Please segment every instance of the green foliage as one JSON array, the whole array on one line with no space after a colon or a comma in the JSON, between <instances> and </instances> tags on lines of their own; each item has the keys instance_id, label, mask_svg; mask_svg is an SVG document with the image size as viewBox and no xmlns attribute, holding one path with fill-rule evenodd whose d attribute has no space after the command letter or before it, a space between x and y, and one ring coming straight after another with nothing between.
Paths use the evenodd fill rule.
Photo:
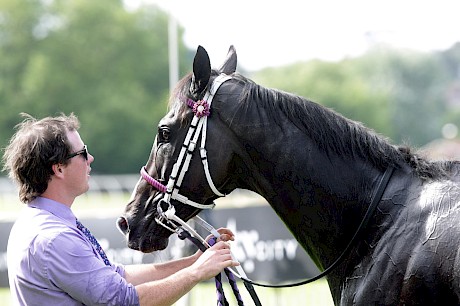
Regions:
<instances>
[{"instance_id":1,"label":"green foliage","mask_svg":"<svg viewBox=\"0 0 460 306\"><path fill-rule=\"evenodd\" d=\"M387 109L387 98L380 90L365 80L359 66L349 60L338 63L333 63L316 61L279 68L272 68L260 71L255 77L260 83L267 86L276 88L299 95L333 109L338 112L347 117L364 123L365 125L372 126L378 131L387 135L391 134L391 129L387 126L382 113Z\"/></svg>"},{"instance_id":2,"label":"green foliage","mask_svg":"<svg viewBox=\"0 0 460 306\"><path fill-rule=\"evenodd\" d=\"M448 78L438 55L399 51L387 52L377 52L369 54L369 62L379 63L373 73L382 76L381 83L386 89L390 102L388 124L394 127L396 133L392 136L396 142L406 142L413 145L422 145L440 136L441 125L441 119L446 110L446 102L444 98L446 87L453 80Z\"/></svg>"},{"instance_id":3,"label":"green foliage","mask_svg":"<svg viewBox=\"0 0 460 306\"><path fill-rule=\"evenodd\" d=\"M367 126L390 138L396 143L407 143L411 145L421 146L434 139L439 138L442 125L447 122L459 122L458 112L449 108L446 93L449 87L458 82L459 76L454 73L460 69L460 51L453 51L460 48L458 44L446 52L428 54L389 49L380 47L373 50L361 57L334 62L311 61L279 68L266 69L256 73L254 79L263 85L294 93L333 109L350 119L362 122Z\"/></svg>"},{"instance_id":4,"label":"green foliage","mask_svg":"<svg viewBox=\"0 0 460 306\"><path fill-rule=\"evenodd\" d=\"M26 112L38 118L63 112L67 114L73 112L80 118L82 125L80 132L96 160L92 171L103 173L122 173L136 171L147 159L155 132L153 128L165 112L168 93L168 56L167 15L155 7L145 7L133 12L127 12L119 1L106 0L52 1L3 0L0 6L0 90L1 115L0 146L5 146L13 131L13 126L21 120L19 113ZM180 44L180 58L189 60L181 62L181 71L190 70L189 52Z\"/></svg>"}]
</instances>

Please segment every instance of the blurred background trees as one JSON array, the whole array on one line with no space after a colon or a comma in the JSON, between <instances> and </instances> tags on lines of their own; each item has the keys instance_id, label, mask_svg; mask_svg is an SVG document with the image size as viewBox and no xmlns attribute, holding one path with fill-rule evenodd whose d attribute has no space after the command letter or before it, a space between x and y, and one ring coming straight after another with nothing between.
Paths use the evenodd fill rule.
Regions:
<instances>
[{"instance_id":1,"label":"blurred background trees","mask_svg":"<svg viewBox=\"0 0 460 306\"><path fill-rule=\"evenodd\" d=\"M109 0L53 1L48 4L44 1L3 0L0 5L0 99L1 107L0 122L1 128L0 137L2 148L12 133L14 125L21 121L20 112L27 112L39 118L63 112L67 114L73 112L80 118L82 125L80 132L96 160L94 167L95 172L112 173L135 172L147 158L156 131L154 124L165 111L168 94L168 57L167 14L154 7L146 7L134 12L127 12L120 2ZM185 59L180 67L182 71L188 70L190 59L194 54L179 43L180 58Z\"/></svg>"},{"instance_id":2,"label":"blurred background trees","mask_svg":"<svg viewBox=\"0 0 460 306\"><path fill-rule=\"evenodd\" d=\"M75 1L1 0L0 5L0 147L4 147L14 131L14 126L21 121L20 112L26 112L38 118L46 116L73 112L80 118L82 125L80 133L96 159L92 169L96 173L134 173L146 162L156 131L156 125L166 111L168 96L168 14L155 6L144 6L134 11L125 10L121 0L83 0ZM395 144L404 142L419 147L441 136L441 129L447 122L460 126L460 42L448 50L434 53L421 53L389 49L380 45L359 58L350 58L337 62L309 61L281 67L269 68L245 74L263 85L298 94L336 110L351 119L359 121L390 138ZM183 29L179 27L179 75L183 76L190 71L195 49L187 49L182 38Z\"/></svg>"},{"instance_id":3,"label":"blurred background trees","mask_svg":"<svg viewBox=\"0 0 460 306\"><path fill-rule=\"evenodd\" d=\"M255 80L267 86L281 89L301 95L335 110L347 117L361 122L388 137L396 144L405 143L412 146L420 147L433 140L442 137L441 130L445 124L452 123L460 127L460 42L446 51L433 53L420 53L377 46L361 57L343 60L339 62L329 62L313 61L282 67L265 69L257 72L254 76Z\"/></svg>"}]
</instances>

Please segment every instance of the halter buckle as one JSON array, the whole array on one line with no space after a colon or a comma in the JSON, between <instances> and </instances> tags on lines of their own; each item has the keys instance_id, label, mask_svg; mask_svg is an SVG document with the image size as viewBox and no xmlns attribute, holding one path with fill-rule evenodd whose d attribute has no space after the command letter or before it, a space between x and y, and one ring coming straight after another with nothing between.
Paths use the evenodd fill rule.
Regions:
<instances>
[{"instance_id":1,"label":"halter buckle","mask_svg":"<svg viewBox=\"0 0 460 306\"><path fill-rule=\"evenodd\" d=\"M158 202L157 206L157 210L158 214L162 220L165 219L169 219L167 216L167 212L172 209L175 210L173 206L170 203L163 199L162 199ZM166 208L165 210L162 206L162 204L167 204ZM175 211L174 212L175 214Z\"/></svg>"}]
</instances>

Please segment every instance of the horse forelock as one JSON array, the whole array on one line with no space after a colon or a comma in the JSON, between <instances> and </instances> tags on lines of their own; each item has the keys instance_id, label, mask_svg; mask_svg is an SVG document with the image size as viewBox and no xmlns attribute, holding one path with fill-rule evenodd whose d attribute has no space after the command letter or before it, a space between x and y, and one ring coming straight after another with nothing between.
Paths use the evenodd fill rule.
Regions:
<instances>
[{"instance_id":1,"label":"horse forelock","mask_svg":"<svg viewBox=\"0 0 460 306\"><path fill-rule=\"evenodd\" d=\"M187 111L189 108L187 104L187 100L191 99L195 101L202 99L205 94L206 90L200 93L198 97L193 97L190 92L190 89L192 81L192 73L190 73L185 76L178 82L170 96L168 104L168 110L174 109L176 116L180 119L182 123L187 123L186 117ZM216 70L212 70L211 77L211 81L219 74ZM207 89L210 84L205 88Z\"/></svg>"},{"instance_id":2,"label":"horse forelock","mask_svg":"<svg viewBox=\"0 0 460 306\"><path fill-rule=\"evenodd\" d=\"M184 123L186 116L186 112L188 108L186 101L190 96L190 92L189 92L192 76L191 72L189 74L182 78L175 87L170 96L168 104L168 111L173 109L179 119Z\"/></svg>"}]
</instances>

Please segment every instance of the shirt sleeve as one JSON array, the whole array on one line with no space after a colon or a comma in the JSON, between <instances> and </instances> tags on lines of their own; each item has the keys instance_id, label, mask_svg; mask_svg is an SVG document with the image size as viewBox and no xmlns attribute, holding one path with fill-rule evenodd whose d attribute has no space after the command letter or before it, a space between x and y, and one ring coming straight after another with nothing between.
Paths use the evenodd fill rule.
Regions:
<instances>
[{"instance_id":1,"label":"shirt sleeve","mask_svg":"<svg viewBox=\"0 0 460 306\"><path fill-rule=\"evenodd\" d=\"M139 301L137 292L132 284L127 283L123 277L124 273L124 269L120 266L115 265L107 266L95 254L90 244L83 238L69 229L60 233L53 239L48 242L47 251L42 267L46 276L53 285L64 291L76 300L80 301L86 305L139 305Z\"/></svg>"}]
</instances>

